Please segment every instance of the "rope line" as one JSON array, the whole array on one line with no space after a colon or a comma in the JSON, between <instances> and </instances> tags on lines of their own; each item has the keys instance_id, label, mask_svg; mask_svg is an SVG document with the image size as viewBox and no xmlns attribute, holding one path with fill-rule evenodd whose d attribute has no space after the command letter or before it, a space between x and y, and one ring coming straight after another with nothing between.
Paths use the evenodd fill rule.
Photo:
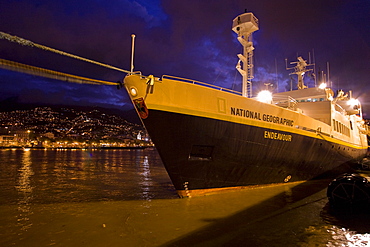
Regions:
<instances>
[{"instance_id":1,"label":"rope line","mask_svg":"<svg viewBox=\"0 0 370 247\"><path fill-rule=\"evenodd\" d=\"M84 84L107 85L117 85L117 82L111 82L93 79L74 75L69 74L32 66L19 63L3 59L0 58L0 68L18 72L44 77L57 80L75 83Z\"/></svg>"},{"instance_id":2,"label":"rope line","mask_svg":"<svg viewBox=\"0 0 370 247\"><path fill-rule=\"evenodd\" d=\"M12 42L17 43L24 46L36 47L37 48L55 53L73 58L105 67L111 69L120 71L126 73L130 73L130 71L122 69L106 64L105 64L85 58L75 55L62 51L42 45L33 42L29 40L28 40L15 36L2 32L0 32L0 39L4 39L9 41Z\"/></svg>"}]
</instances>

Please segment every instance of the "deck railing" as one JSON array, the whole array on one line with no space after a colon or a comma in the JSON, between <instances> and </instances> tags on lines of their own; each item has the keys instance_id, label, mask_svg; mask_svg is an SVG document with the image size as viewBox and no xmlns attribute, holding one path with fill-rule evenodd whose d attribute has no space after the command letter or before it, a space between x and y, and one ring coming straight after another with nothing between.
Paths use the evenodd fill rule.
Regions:
<instances>
[{"instance_id":1,"label":"deck railing","mask_svg":"<svg viewBox=\"0 0 370 247\"><path fill-rule=\"evenodd\" d=\"M231 93L239 95L241 95L241 92L229 89L214 85L198 81L184 78L173 76L167 75L163 75L161 79L169 79L184 82L199 85L214 89Z\"/></svg>"},{"instance_id":2,"label":"deck railing","mask_svg":"<svg viewBox=\"0 0 370 247\"><path fill-rule=\"evenodd\" d=\"M273 96L273 100L275 103L275 105L293 110L295 110L298 103L295 99L288 95L289 96L284 96L278 95L280 96L274 95Z\"/></svg>"}]
</instances>

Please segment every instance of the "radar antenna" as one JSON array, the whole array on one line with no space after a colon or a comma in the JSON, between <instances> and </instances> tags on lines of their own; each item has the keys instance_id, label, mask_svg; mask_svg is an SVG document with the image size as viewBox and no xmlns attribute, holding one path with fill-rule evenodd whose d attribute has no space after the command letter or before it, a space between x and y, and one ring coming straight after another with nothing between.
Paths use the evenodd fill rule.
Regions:
<instances>
[{"instance_id":1,"label":"radar antenna","mask_svg":"<svg viewBox=\"0 0 370 247\"><path fill-rule=\"evenodd\" d=\"M298 81L297 85L298 89L304 89L308 87L305 85L304 84L303 79L306 72L314 70L312 69L308 69L305 67L315 65L313 64L308 64L306 63L308 62L301 57L297 57L298 61L296 62L292 62L289 64L298 64L294 67L290 68L286 68L287 70L290 69L294 69L294 72L290 73L290 75L295 74L298 76Z\"/></svg>"}]
</instances>

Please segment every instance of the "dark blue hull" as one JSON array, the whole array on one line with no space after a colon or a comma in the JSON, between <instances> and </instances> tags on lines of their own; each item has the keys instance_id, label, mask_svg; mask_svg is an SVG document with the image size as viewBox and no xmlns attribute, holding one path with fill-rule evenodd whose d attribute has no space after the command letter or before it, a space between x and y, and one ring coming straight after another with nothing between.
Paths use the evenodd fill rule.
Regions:
<instances>
[{"instance_id":1,"label":"dark blue hull","mask_svg":"<svg viewBox=\"0 0 370 247\"><path fill-rule=\"evenodd\" d=\"M177 191L233 187L278 183L307 180L311 179L331 170L347 162L361 159L367 151L323 140L323 138L317 138L286 132L213 119L154 110L149 110L148 118L143 120L146 127L160 155L170 177Z\"/></svg>"}]
</instances>

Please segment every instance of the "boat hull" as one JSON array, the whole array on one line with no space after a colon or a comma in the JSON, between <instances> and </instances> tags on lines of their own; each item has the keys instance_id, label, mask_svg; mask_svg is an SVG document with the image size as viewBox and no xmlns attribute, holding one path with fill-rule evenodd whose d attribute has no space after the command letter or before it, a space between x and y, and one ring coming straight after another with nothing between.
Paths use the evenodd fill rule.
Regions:
<instances>
[{"instance_id":1,"label":"boat hull","mask_svg":"<svg viewBox=\"0 0 370 247\"><path fill-rule=\"evenodd\" d=\"M334 130L330 124L308 116L300 112L236 95L219 88L214 88L176 78L164 78L153 82L144 77L136 75L130 75L125 78L125 86L141 119L158 151L166 169L174 185L180 196L189 196L190 190L192 195L222 189L290 182L312 179L336 168L347 162L359 160L365 155L367 150L366 135L360 133L356 125L348 136ZM328 101L325 106L330 110L331 105Z\"/></svg>"},{"instance_id":2,"label":"boat hull","mask_svg":"<svg viewBox=\"0 0 370 247\"><path fill-rule=\"evenodd\" d=\"M336 143L297 134L213 119L201 117L155 110L149 110L148 117L143 121L161 157L167 171L176 189L182 197L186 195L189 191L220 188L239 187L307 180L331 170L348 161L354 161L365 155L366 150L352 148Z\"/></svg>"}]
</instances>

